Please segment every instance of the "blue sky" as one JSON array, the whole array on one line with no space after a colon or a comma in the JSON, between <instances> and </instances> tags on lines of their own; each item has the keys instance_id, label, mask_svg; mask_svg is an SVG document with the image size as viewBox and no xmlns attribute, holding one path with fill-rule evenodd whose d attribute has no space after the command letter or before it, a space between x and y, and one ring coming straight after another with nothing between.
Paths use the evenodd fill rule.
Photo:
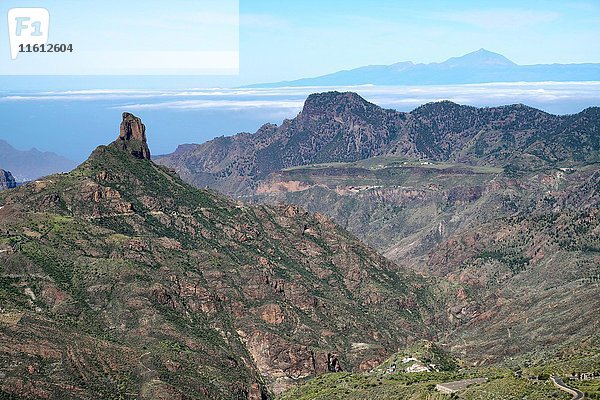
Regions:
<instances>
[{"instance_id":1,"label":"blue sky","mask_svg":"<svg viewBox=\"0 0 600 400\"><path fill-rule=\"evenodd\" d=\"M201 143L214 137L245 131L252 132L265 122L278 123L297 114L307 94L329 89L318 88L274 91L237 90L191 90L195 88L214 88L310 77L365 65L390 64L401 61L438 62L482 48L502 54L518 64L600 62L600 1L490 1L310 0L239 0L239 28L240 74L232 76L170 77L56 77L0 76L0 138L22 149L33 147L56 152L81 162L99 143L107 143L116 137L122 111L133 111L147 123L152 152L156 154L173 151L178 144L189 142ZM219 41L219 35L196 29L190 9L160 0L105 0L101 3L90 0L2 0L0 4L0 14L6 7L59 5L60 15L51 14L51 23L72 20L79 45L91 42L82 32L91 26L100 26L94 34L103 36L105 46L111 45L126 50L134 45L114 34L119 29L133 36L141 29L153 30L149 37L160 44L164 33L190 34L192 39L178 41L178 50L187 43L195 49L201 44L194 37L209 40L201 43L209 46ZM406 111L426 102L447 99L463 104L490 106L521 102L554 113L575 113L586 107L600 104L600 83L461 85L440 87L344 88L339 90L354 90L377 104ZM87 3L102 9L92 14L93 24L79 18ZM172 0L195 7L204 0ZM59 38L68 31L55 30L49 34ZM105 60L107 64L119 64L119 58ZM0 47L5 45L5 37L0 34ZM212 13L209 18L218 22L219 16ZM173 24L174 18L184 25Z\"/></svg>"},{"instance_id":2,"label":"blue sky","mask_svg":"<svg viewBox=\"0 0 600 400\"><path fill-rule=\"evenodd\" d=\"M240 74L235 76L198 79L193 84L203 86L227 86L303 78L371 64L389 64L401 61L438 62L482 48L501 53L518 64L600 62L600 0L555 1L551 0L505 1L426 0L416 1L386 0L371 1L343 0L239 0L239 30ZM170 2L155 0L104 1L78 0L5 0L0 5L0 9L18 6L45 6L51 9L51 37L55 40L72 39L79 48L106 46L120 50L147 49L150 42L163 50L168 47L164 38L177 38L174 50L232 47L231 30L217 28L218 24L231 27L232 19L216 6L203 4L223 4L223 0L174 0ZM111 86L111 80L98 80L95 87ZM118 65L120 60L116 57L105 61L107 65ZM202 9L213 10L202 17L197 11ZM32 81L23 79L24 86ZM132 38L128 42L120 37ZM234 4L238 0L226 0Z\"/></svg>"},{"instance_id":3,"label":"blue sky","mask_svg":"<svg viewBox=\"0 0 600 400\"><path fill-rule=\"evenodd\" d=\"M371 64L389 64L400 61L437 62L482 48L501 53L518 64L600 62L600 1L463 1L403 1L395 0L361 1L351 0L341 1L313 0L291 1L263 0L241 0L241 74L250 81L269 81L311 76Z\"/></svg>"}]
</instances>

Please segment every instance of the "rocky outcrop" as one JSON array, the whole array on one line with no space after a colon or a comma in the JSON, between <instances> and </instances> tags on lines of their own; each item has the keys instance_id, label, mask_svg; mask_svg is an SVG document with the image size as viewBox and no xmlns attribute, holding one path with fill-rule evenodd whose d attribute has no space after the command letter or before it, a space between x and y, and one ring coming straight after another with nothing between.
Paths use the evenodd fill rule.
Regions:
<instances>
[{"instance_id":1,"label":"rocky outcrop","mask_svg":"<svg viewBox=\"0 0 600 400\"><path fill-rule=\"evenodd\" d=\"M119 137L112 143L116 146L127 151L136 158L150 160L151 156L146 137L146 129L140 118L137 117L130 113L124 112L122 118Z\"/></svg>"},{"instance_id":2,"label":"rocky outcrop","mask_svg":"<svg viewBox=\"0 0 600 400\"><path fill-rule=\"evenodd\" d=\"M327 368L329 372L340 372L342 371L339 360L336 356L329 353L327 355Z\"/></svg>"},{"instance_id":3,"label":"rocky outcrop","mask_svg":"<svg viewBox=\"0 0 600 400\"><path fill-rule=\"evenodd\" d=\"M120 133L119 138L122 140L137 140L146 143L145 125L141 121L138 117L136 117L132 114L125 112L123 115L123 120L120 126Z\"/></svg>"},{"instance_id":4,"label":"rocky outcrop","mask_svg":"<svg viewBox=\"0 0 600 400\"><path fill-rule=\"evenodd\" d=\"M15 188L17 185L15 180L11 173L11 172L0 169L0 190Z\"/></svg>"}]
</instances>

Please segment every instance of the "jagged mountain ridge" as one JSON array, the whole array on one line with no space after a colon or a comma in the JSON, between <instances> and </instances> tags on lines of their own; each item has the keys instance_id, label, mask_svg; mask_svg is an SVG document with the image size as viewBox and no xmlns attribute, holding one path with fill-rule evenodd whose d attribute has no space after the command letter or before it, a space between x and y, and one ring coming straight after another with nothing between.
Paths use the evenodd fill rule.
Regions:
<instances>
[{"instance_id":1,"label":"jagged mountain ridge","mask_svg":"<svg viewBox=\"0 0 600 400\"><path fill-rule=\"evenodd\" d=\"M250 194L257 188L258 182L272 172L291 167L319 163L355 161L377 156L399 156L437 161L461 162L476 165L504 166L513 164L513 168L527 168L563 162L597 162L600 158L600 107L591 107L575 115L561 116L553 115L522 105L482 108L463 106L447 101L426 104L408 113L383 109L352 93L327 92L308 96L301 114L293 119L284 121L280 126L266 124L254 134L243 133L230 137L221 137L199 145L182 145L174 153L158 158L158 162L173 168L187 181L199 187L209 186L229 194Z\"/></svg>"},{"instance_id":2,"label":"jagged mountain ridge","mask_svg":"<svg viewBox=\"0 0 600 400\"><path fill-rule=\"evenodd\" d=\"M445 318L437 306L438 296L432 282L400 268L380 256L323 216L313 216L294 206L245 206L214 192L196 189L180 180L174 173L149 161L142 122L125 113L120 137L108 146L97 147L88 160L70 173L50 176L0 194L0 355L2 359L0 393L34 398L55 397L81 399L116 396L124 398L267 399L296 380L327 370L327 353L334 353L344 369L368 370L412 338L432 335Z\"/></svg>"}]
</instances>

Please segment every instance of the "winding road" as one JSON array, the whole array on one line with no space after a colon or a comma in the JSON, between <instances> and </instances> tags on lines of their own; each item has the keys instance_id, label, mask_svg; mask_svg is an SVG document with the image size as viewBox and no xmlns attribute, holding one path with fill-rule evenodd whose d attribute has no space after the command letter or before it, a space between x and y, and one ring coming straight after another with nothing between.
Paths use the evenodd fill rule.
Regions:
<instances>
[{"instance_id":1,"label":"winding road","mask_svg":"<svg viewBox=\"0 0 600 400\"><path fill-rule=\"evenodd\" d=\"M572 400L582 400L585 398L584 393L577 389L566 385L563 381L561 377L551 376L550 379L554 384L556 386L560 389L573 395Z\"/></svg>"}]
</instances>

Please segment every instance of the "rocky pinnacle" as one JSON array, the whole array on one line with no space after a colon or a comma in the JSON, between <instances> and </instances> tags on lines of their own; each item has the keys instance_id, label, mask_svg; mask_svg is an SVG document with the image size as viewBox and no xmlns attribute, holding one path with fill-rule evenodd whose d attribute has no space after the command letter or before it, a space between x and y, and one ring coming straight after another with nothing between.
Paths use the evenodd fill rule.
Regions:
<instances>
[{"instance_id":1,"label":"rocky pinnacle","mask_svg":"<svg viewBox=\"0 0 600 400\"><path fill-rule=\"evenodd\" d=\"M135 157L141 159L150 159L151 157L150 151L148 147L145 130L145 126L139 118L130 113L125 112L120 126L120 135L114 143L121 148L131 153Z\"/></svg>"}]
</instances>

